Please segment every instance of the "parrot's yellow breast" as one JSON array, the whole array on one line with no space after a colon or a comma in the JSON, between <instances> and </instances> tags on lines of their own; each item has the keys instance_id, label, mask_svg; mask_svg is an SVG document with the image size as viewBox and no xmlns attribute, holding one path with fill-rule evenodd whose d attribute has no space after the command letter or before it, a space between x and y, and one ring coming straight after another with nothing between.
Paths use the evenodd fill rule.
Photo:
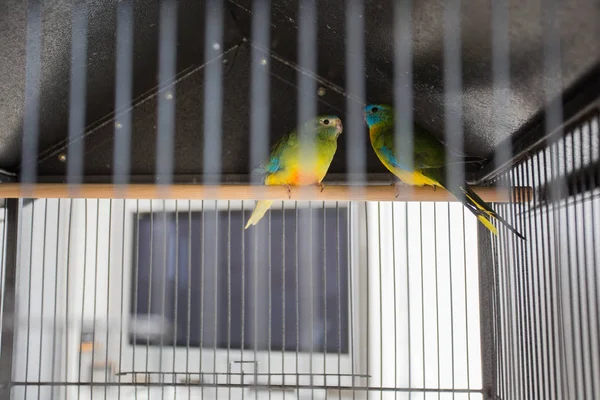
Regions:
<instances>
[{"instance_id":1,"label":"parrot's yellow breast","mask_svg":"<svg viewBox=\"0 0 600 400\"><path fill-rule=\"evenodd\" d=\"M332 151L329 149L317 149L311 160L303 159L302 161L297 153L288 156L283 160L282 167L279 171L269 174L265 177L265 185L289 185L293 186L302 185L310 185L320 183L327 173L335 152L335 146Z\"/></svg>"}]
</instances>

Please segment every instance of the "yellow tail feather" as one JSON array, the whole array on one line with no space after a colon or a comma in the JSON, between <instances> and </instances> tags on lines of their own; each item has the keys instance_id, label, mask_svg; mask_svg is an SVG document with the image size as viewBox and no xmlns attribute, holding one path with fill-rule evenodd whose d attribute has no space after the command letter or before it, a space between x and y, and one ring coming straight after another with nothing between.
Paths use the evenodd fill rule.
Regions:
<instances>
[{"instance_id":1,"label":"yellow tail feather","mask_svg":"<svg viewBox=\"0 0 600 400\"><path fill-rule=\"evenodd\" d=\"M483 223L483 225L487 228L495 235L497 235L498 234L497 229L485 216L481 215L477 216L478 220Z\"/></svg>"},{"instance_id":2,"label":"yellow tail feather","mask_svg":"<svg viewBox=\"0 0 600 400\"><path fill-rule=\"evenodd\" d=\"M246 230L250 225L256 225L260 221L271 206L273 202L272 200L261 200L256 203L255 208L252 213L245 227Z\"/></svg>"}]
</instances>

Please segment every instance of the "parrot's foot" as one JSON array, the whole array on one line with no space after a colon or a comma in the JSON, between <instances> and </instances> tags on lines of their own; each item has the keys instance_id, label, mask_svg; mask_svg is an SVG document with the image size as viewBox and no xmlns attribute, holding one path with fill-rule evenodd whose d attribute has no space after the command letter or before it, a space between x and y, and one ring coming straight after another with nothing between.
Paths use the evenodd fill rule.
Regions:
<instances>
[{"instance_id":1,"label":"parrot's foot","mask_svg":"<svg viewBox=\"0 0 600 400\"><path fill-rule=\"evenodd\" d=\"M433 185L433 190L435 193L437 186L437 185Z\"/></svg>"},{"instance_id":2,"label":"parrot's foot","mask_svg":"<svg viewBox=\"0 0 600 400\"><path fill-rule=\"evenodd\" d=\"M398 191L400 185L397 183L395 185L394 183L395 195L396 200L399 196L399 189Z\"/></svg>"},{"instance_id":3,"label":"parrot's foot","mask_svg":"<svg viewBox=\"0 0 600 400\"><path fill-rule=\"evenodd\" d=\"M321 183L317 183L316 185L320 190L320 192L323 192L325 185Z\"/></svg>"},{"instance_id":4,"label":"parrot's foot","mask_svg":"<svg viewBox=\"0 0 600 400\"><path fill-rule=\"evenodd\" d=\"M288 194L288 199L292 200L291 199L291 186L289 185L284 185L284 187L285 187Z\"/></svg>"}]
</instances>

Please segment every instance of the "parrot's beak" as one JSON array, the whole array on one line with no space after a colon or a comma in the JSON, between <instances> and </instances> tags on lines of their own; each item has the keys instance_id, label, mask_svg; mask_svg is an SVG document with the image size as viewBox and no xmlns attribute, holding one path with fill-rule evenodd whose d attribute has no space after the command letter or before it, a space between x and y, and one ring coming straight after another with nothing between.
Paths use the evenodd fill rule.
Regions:
<instances>
[{"instance_id":1,"label":"parrot's beak","mask_svg":"<svg viewBox=\"0 0 600 400\"><path fill-rule=\"evenodd\" d=\"M336 139L342 133L343 129L343 125L341 120L339 120L336 127Z\"/></svg>"}]
</instances>

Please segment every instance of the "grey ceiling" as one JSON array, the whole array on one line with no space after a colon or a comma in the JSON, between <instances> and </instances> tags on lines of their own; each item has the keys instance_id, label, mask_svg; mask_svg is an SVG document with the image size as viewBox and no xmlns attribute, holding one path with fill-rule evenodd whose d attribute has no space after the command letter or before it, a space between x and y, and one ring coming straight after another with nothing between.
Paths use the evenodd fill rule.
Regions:
<instances>
[{"instance_id":1,"label":"grey ceiling","mask_svg":"<svg viewBox=\"0 0 600 400\"><path fill-rule=\"evenodd\" d=\"M462 1L460 7L461 27L462 95L466 154L489 158L497 145L513 135L519 134L539 118L544 105L544 33L542 28L549 1L512 1L509 5L510 90L507 105L501 109L493 109L492 36L492 1ZM58 158L65 149L69 127L69 84L71 73L72 1L54 0L42 4L41 45L40 104L38 117L39 137L38 173L41 179L63 179L67 165ZM117 1L88 1L88 31L85 152L85 177L90 180L107 180L112 175L115 95ZM176 117L174 147L174 173L179 176L199 177L202 173L204 75L204 1L184 0L178 2L177 70L181 78L176 85ZM251 37L252 0L225 1L223 46L224 60L222 174L243 177L250 171L249 140ZM142 100L131 112L132 122L131 174L150 177L155 173L157 104L154 88L158 85L159 0L134 2L133 99ZM25 111L26 56L28 9L27 1L4 0L0 23L0 167L17 173L21 168L21 144ZM444 2L427 0L413 3L413 78L415 119L440 137L444 138ZM271 49L276 57L271 59L271 143L295 126L297 107L297 70L298 1L273 0L271 25ZM548 78L560 91L570 88L600 65L600 4L597 0L558 1L556 35L560 40L559 74ZM366 102L393 103L393 1L364 1ZM345 89L345 2L340 0L319 0L318 5L318 75L341 88ZM344 120L347 98L333 89L319 99L318 112L339 114ZM346 141L342 140L330 173L343 174L346 168ZM368 173L385 172L370 149L366 147Z\"/></svg>"}]
</instances>

